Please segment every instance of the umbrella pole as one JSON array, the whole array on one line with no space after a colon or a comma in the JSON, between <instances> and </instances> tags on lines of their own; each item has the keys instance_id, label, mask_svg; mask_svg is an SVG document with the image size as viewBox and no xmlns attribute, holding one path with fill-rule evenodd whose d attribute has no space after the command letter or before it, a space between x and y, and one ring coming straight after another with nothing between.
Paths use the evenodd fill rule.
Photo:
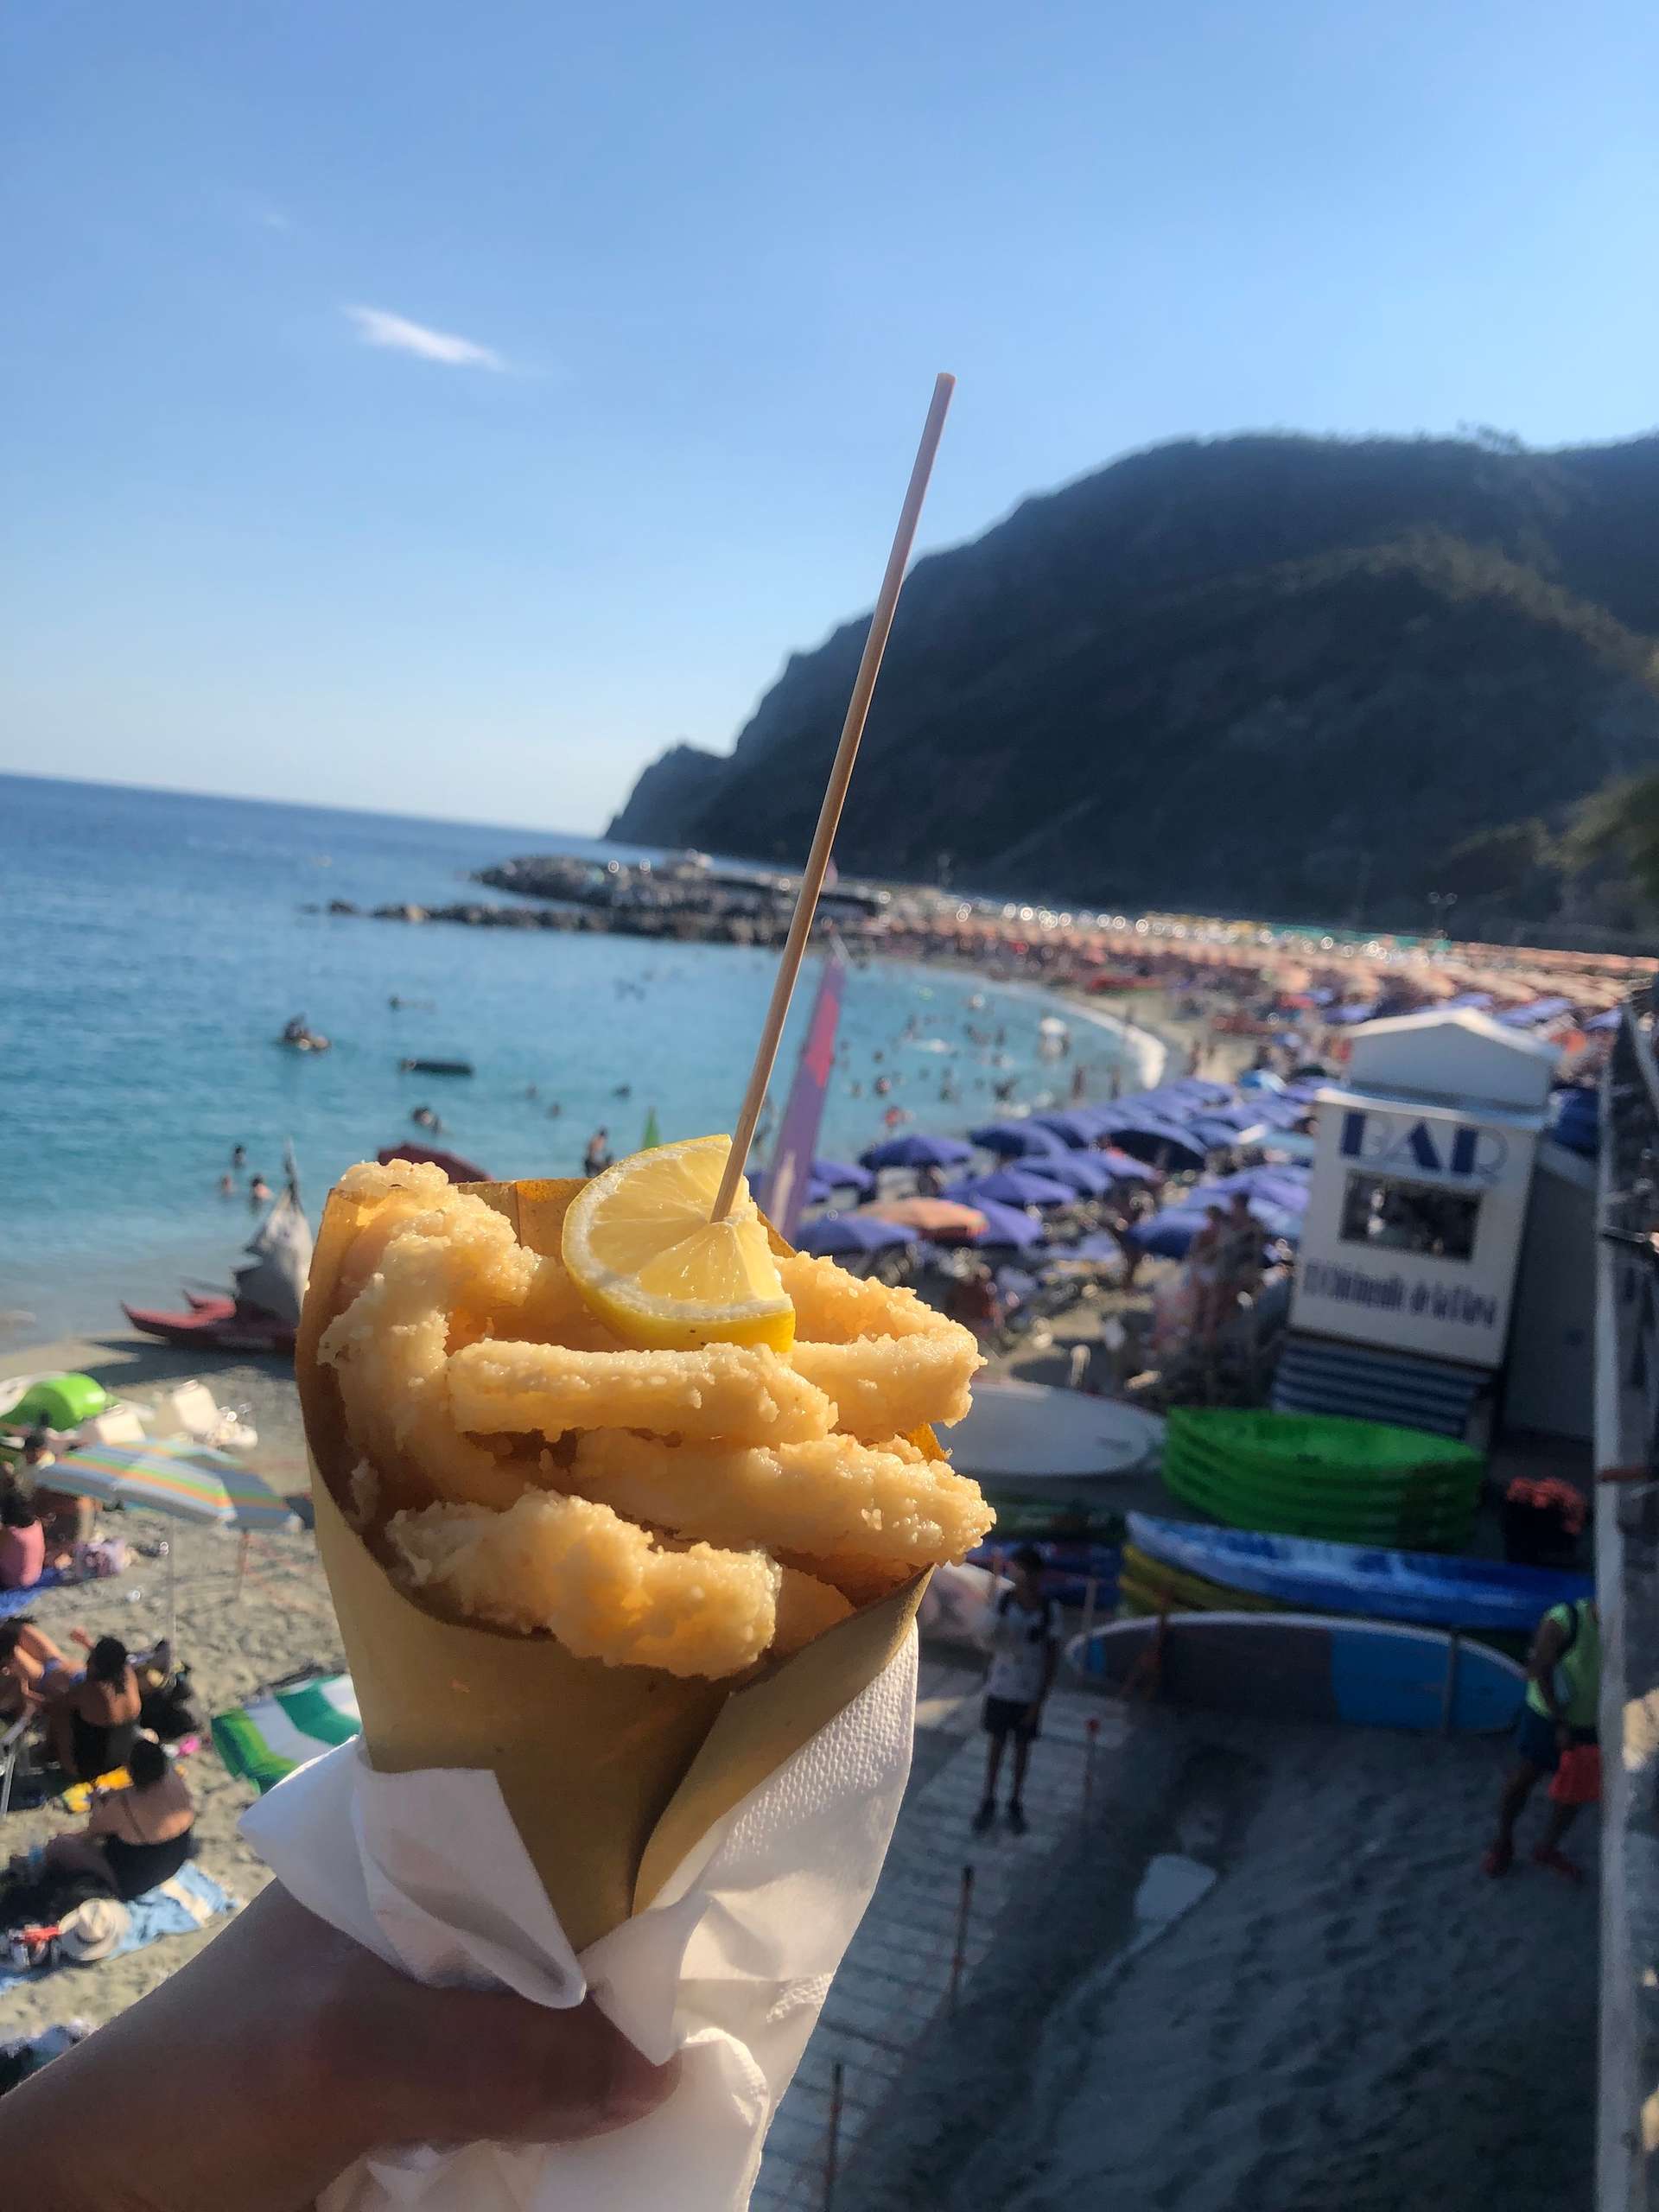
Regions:
<instances>
[{"instance_id":1,"label":"umbrella pole","mask_svg":"<svg viewBox=\"0 0 1659 2212\"><path fill-rule=\"evenodd\" d=\"M238 1548L238 1565L235 1586L235 1593L239 1601L242 1595L251 1541L251 1533L245 1529L240 1532Z\"/></svg>"},{"instance_id":2,"label":"umbrella pole","mask_svg":"<svg viewBox=\"0 0 1659 2212\"><path fill-rule=\"evenodd\" d=\"M168 1636L169 1657L175 1664L177 1651L175 1554L174 1542L170 1535L167 1542L168 1580L167 1606L168 1613Z\"/></svg>"}]
</instances>

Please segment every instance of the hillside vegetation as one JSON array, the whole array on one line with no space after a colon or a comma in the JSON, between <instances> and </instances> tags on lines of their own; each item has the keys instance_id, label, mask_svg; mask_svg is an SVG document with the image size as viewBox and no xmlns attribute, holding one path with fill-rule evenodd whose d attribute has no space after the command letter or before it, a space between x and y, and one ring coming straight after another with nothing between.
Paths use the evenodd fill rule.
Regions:
<instances>
[{"instance_id":1,"label":"hillside vegetation","mask_svg":"<svg viewBox=\"0 0 1659 2212\"><path fill-rule=\"evenodd\" d=\"M1094 905L1174 906L1421 925L1430 892L1459 894L1458 928L1576 922L1629 928L1643 912L1617 834L1624 783L1659 768L1659 436L1602 448L1528 454L1503 441L1341 441L1255 435L1152 449L1024 505L978 540L919 563L907 586L837 846L844 866L883 874L1045 893ZM787 664L726 757L678 746L645 771L611 830L619 837L792 861L804 854L867 626L862 617ZM1579 809L1599 793L1590 835Z\"/></svg>"}]
</instances>

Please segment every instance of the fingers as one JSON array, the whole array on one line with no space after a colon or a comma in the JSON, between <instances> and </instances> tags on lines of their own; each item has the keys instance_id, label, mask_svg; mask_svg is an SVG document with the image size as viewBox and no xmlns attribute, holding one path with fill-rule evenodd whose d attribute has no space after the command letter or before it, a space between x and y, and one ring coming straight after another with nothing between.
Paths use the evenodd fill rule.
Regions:
<instances>
[{"instance_id":1,"label":"fingers","mask_svg":"<svg viewBox=\"0 0 1659 2212\"><path fill-rule=\"evenodd\" d=\"M653 2066L589 1999L576 2008L556 2012L511 1993L412 1987L405 1983L396 1995L397 2066L408 2088L389 2116L396 2140L448 2143L481 2139L555 2143L605 2133L639 2119L664 2101L677 2080L678 2061Z\"/></svg>"}]
</instances>

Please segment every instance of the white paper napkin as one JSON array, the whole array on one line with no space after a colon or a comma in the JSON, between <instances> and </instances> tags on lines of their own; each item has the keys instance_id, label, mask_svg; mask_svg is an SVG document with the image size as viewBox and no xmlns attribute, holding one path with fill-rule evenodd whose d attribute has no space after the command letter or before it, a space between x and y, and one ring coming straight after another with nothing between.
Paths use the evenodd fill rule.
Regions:
<instances>
[{"instance_id":1,"label":"white paper napkin","mask_svg":"<svg viewBox=\"0 0 1659 2212\"><path fill-rule=\"evenodd\" d=\"M710 1831L649 1908L575 1957L546 1898L492 1775L454 1770L379 1776L353 1742L297 1770L243 1816L243 1834L300 1903L423 1982L509 1986L550 2007L575 2005L589 1988L614 2022L654 2063L683 2050L682 2078L667 2104L613 2134L550 2149L478 2144L458 2151L404 2150L372 2157L344 2176L320 2198L319 2212L371 2212L414 2204L435 2212L741 2212L757 2174L766 2126L794 2070L880 1870L908 1775L914 1726L916 1643L914 1630L885 1673Z\"/></svg>"}]
</instances>

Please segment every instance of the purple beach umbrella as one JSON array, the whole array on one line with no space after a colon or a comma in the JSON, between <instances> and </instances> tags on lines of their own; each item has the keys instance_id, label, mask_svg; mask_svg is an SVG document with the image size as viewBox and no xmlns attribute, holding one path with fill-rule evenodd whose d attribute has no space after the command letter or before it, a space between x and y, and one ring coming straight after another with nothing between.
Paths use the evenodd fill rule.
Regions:
<instances>
[{"instance_id":1,"label":"purple beach umbrella","mask_svg":"<svg viewBox=\"0 0 1659 2212\"><path fill-rule=\"evenodd\" d=\"M873 1216L859 1214L829 1214L802 1225L798 1234L798 1249L814 1256L843 1256L871 1254L914 1243L919 1241L915 1232L899 1224Z\"/></svg>"},{"instance_id":2,"label":"purple beach umbrella","mask_svg":"<svg viewBox=\"0 0 1659 2212\"><path fill-rule=\"evenodd\" d=\"M970 1130L969 1136L976 1146L1006 1157L1049 1157L1065 1153L1065 1148L1052 1133L1031 1121L1024 1119L984 1125Z\"/></svg>"},{"instance_id":3,"label":"purple beach umbrella","mask_svg":"<svg viewBox=\"0 0 1659 2212\"><path fill-rule=\"evenodd\" d=\"M945 1195L962 1204L977 1207L985 1200L1014 1207L1074 1204L1077 1193L1065 1183L1047 1176L1039 1166L1016 1164L982 1176L960 1181L949 1186Z\"/></svg>"},{"instance_id":4,"label":"purple beach umbrella","mask_svg":"<svg viewBox=\"0 0 1659 2212\"><path fill-rule=\"evenodd\" d=\"M949 1167L964 1165L972 1160L972 1147L960 1140L912 1132L875 1145L861 1155L862 1166L869 1169L931 1166Z\"/></svg>"}]
</instances>

